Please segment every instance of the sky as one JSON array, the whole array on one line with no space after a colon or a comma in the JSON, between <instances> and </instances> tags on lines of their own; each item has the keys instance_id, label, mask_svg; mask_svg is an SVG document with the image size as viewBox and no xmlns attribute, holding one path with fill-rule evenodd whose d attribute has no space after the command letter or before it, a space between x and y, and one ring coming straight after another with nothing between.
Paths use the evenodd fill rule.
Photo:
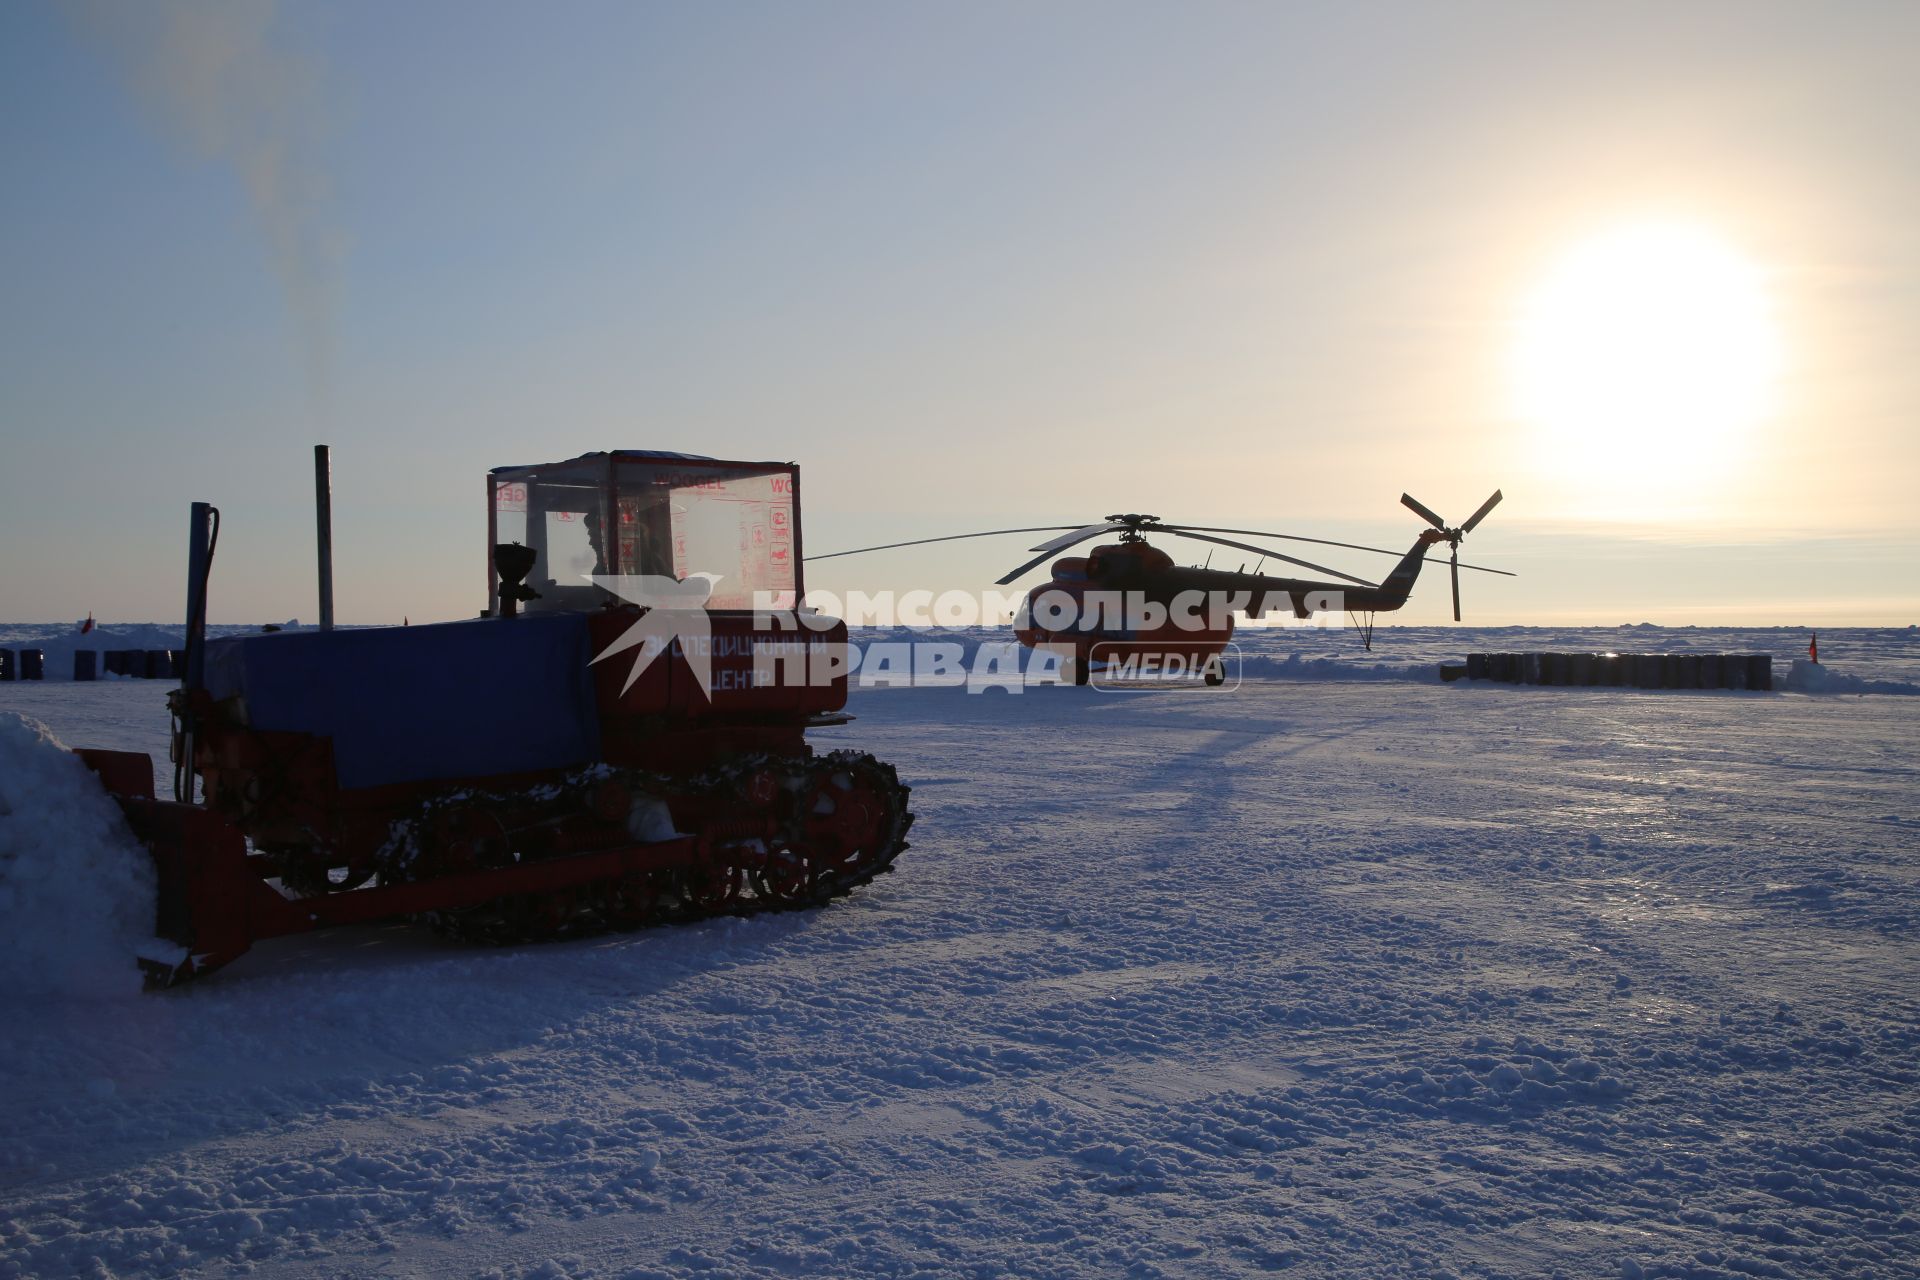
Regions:
<instances>
[{"instance_id":1,"label":"sky","mask_svg":"<svg viewBox=\"0 0 1920 1280\"><path fill-rule=\"evenodd\" d=\"M315 618L311 445L333 446L337 616L359 624L472 616L484 603L486 469L624 447L799 461L811 552L1015 525L1077 525L1115 511L1404 547L1418 530L1402 490L1458 521L1497 486L1507 499L1467 541L1467 558L1521 574L1464 583L1469 623L1907 624L1920 621L1920 236L1920 120L1909 91L1920 7L1909 4L814 4L11 2L0 19L0 619L166 620L182 614L188 503L223 509L212 620ZM822 562L808 580L832 591L984 586L1027 556L1017 536ZM1439 574L1393 620L1425 624L1450 613ZM1392 562L1362 555L1332 562L1371 575Z\"/></svg>"}]
</instances>

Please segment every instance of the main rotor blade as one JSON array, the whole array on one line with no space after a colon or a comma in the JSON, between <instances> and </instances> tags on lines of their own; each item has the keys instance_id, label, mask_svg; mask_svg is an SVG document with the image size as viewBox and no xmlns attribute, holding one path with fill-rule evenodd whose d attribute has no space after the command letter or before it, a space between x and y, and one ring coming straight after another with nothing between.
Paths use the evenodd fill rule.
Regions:
<instances>
[{"instance_id":1,"label":"main rotor blade","mask_svg":"<svg viewBox=\"0 0 1920 1280\"><path fill-rule=\"evenodd\" d=\"M1451 558L1451 576L1454 616L1454 620L1459 623L1462 619L1459 583L1457 553Z\"/></svg>"},{"instance_id":2,"label":"main rotor blade","mask_svg":"<svg viewBox=\"0 0 1920 1280\"><path fill-rule=\"evenodd\" d=\"M1083 540L1088 537L1112 531L1120 531L1126 527L1103 521L1097 524L1082 527L1029 548L1035 552L1047 553Z\"/></svg>"},{"instance_id":3,"label":"main rotor blade","mask_svg":"<svg viewBox=\"0 0 1920 1280\"><path fill-rule=\"evenodd\" d=\"M1490 573L1505 576L1519 576L1516 572L1496 569L1464 563L1459 563L1458 568ZM1429 557L1427 562L1440 563L1437 559Z\"/></svg>"},{"instance_id":4,"label":"main rotor blade","mask_svg":"<svg viewBox=\"0 0 1920 1280\"><path fill-rule=\"evenodd\" d=\"M1067 546L1099 536L1107 532L1108 526L1103 525L1079 530L1071 540L1064 542L1057 541L1041 553L997 580L997 585L1007 585Z\"/></svg>"},{"instance_id":5,"label":"main rotor blade","mask_svg":"<svg viewBox=\"0 0 1920 1280\"><path fill-rule=\"evenodd\" d=\"M1409 494L1403 492L1401 502L1435 527L1443 530L1447 527L1441 517L1417 501Z\"/></svg>"},{"instance_id":6,"label":"main rotor blade","mask_svg":"<svg viewBox=\"0 0 1920 1280\"><path fill-rule=\"evenodd\" d=\"M955 540L1020 533L1061 531L1073 528L1069 526L1049 526L1000 530L912 540L805 557L806 561L811 561L896 548Z\"/></svg>"},{"instance_id":7,"label":"main rotor blade","mask_svg":"<svg viewBox=\"0 0 1920 1280\"><path fill-rule=\"evenodd\" d=\"M1180 537L1212 543L1252 552L1266 558L1273 558L1353 583L1362 587L1373 588L1376 584L1343 572L1243 542L1162 526L1158 531L1167 532Z\"/></svg>"},{"instance_id":8,"label":"main rotor blade","mask_svg":"<svg viewBox=\"0 0 1920 1280\"><path fill-rule=\"evenodd\" d=\"M1405 556L1407 551L1369 546L1281 533L1218 527L1166 525L1149 526L1144 532L1188 530L1218 533L1231 533L1299 541L1391 556L1397 558ZM1474 565L1462 562L1460 568L1509 576L1518 576L1515 572ZM1437 559L1429 558L1430 562L1439 563Z\"/></svg>"},{"instance_id":9,"label":"main rotor blade","mask_svg":"<svg viewBox=\"0 0 1920 1280\"><path fill-rule=\"evenodd\" d=\"M1470 533L1474 528L1503 498L1502 492L1497 489L1490 498L1464 522L1460 529L1462 534Z\"/></svg>"},{"instance_id":10,"label":"main rotor blade","mask_svg":"<svg viewBox=\"0 0 1920 1280\"><path fill-rule=\"evenodd\" d=\"M1275 532L1216 527L1172 525L1163 524L1147 528L1146 532L1152 532L1155 528L1169 530L1189 529L1202 532L1225 533L1291 540L1383 554L1397 557L1405 555L1404 551Z\"/></svg>"}]
</instances>

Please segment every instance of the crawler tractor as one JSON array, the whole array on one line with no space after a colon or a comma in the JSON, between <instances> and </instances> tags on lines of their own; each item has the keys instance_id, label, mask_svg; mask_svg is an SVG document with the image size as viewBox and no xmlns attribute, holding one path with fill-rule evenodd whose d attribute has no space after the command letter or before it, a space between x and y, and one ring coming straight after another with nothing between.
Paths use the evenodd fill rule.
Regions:
<instances>
[{"instance_id":1,"label":"crawler tractor","mask_svg":"<svg viewBox=\"0 0 1920 1280\"><path fill-rule=\"evenodd\" d=\"M83 749L155 859L159 890L157 934L185 949L178 962L146 963L150 985L168 986L233 961L258 940L340 924L415 917L460 940L505 945L690 919L818 906L892 869L913 818L894 768L858 751L814 752L805 731L846 722L846 624L803 610L799 472L793 464L735 462L661 452L620 451L488 474L488 608L476 620L417 626L303 630L206 640L207 583L218 538L218 511L195 503L190 540L186 663L173 706L174 800L155 799L148 756Z\"/></svg>"}]
</instances>

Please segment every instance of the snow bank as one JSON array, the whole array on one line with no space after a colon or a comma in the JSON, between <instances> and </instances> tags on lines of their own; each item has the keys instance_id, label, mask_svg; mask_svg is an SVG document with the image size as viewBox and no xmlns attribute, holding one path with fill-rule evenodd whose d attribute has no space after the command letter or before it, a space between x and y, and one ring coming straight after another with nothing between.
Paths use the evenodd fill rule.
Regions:
<instances>
[{"instance_id":1,"label":"snow bank","mask_svg":"<svg viewBox=\"0 0 1920 1280\"><path fill-rule=\"evenodd\" d=\"M142 984L134 956L142 949L155 954L151 936L156 889L151 862L95 776L41 722L13 713L0 713L0 1000L22 997L137 994Z\"/></svg>"},{"instance_id":2,"label":"snow bank","mask_svg":"<svg viewBox=\"0 0 1920 1280\"><path fill-rule=\"evenodd\" d=\"M1783 688L1789 691L1808 693L1920 695L1920 685L1903 681L1869 680L1839 672L1828 666L1805 659L1794 659Z\"/></svg>"}]
</instances>

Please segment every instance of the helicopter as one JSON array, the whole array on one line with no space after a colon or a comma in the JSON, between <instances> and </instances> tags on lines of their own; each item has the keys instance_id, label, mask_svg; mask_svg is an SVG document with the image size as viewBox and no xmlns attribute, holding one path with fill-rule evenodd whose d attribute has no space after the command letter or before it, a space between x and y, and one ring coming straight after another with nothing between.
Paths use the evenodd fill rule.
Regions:
<instances>
[{"instance_id":1,"label":"helicopter","mask_svg":"<svg viewBox=\"0 0 1920 1280\"><path fill-rule=\"evenodd\" d=\"M1283 609L1304 620L1317 612L1343 610L1355 618L1365 647L1371 651L1374 615L1403 607L1432 547L1447 544L1455 621L1461 621L1460 569L1516 577L1509 571L1460 562L1459 545L1504 497L1498 489L1457 527L1407 493L1400 502L1427 523L1407 552L1287 533L1168 523L1151 514L1119 513L1084 526L1048 526L978 532L896 542L809 557L818 560L966 539L1026 533L1057 534L1029 548L1035 554L996 581L1007 586L1058 553L1101 536L1117 535L1117 541L1096 546L1084 556L1059 556L1050 566L1050 580L1030 590L1012 619L1016 637L1029 648L1050 650L1069 660L1075 684L1087 684L1096 664L1111 672L1195 672L1212 686L1225 680L1220 656L1232 636L1235 612L1257 619ZM1394 568L1378 583L1239 539L1248 537L1298 542L1400 557ZM1260 555L1253 572L1210 567L1176 565L1170 554L1148 542L1149 535L1178 537ZM1313 572L1321 578L1283 577L1260 572L1269 558Z\"/></svg>"}]
</instances>

